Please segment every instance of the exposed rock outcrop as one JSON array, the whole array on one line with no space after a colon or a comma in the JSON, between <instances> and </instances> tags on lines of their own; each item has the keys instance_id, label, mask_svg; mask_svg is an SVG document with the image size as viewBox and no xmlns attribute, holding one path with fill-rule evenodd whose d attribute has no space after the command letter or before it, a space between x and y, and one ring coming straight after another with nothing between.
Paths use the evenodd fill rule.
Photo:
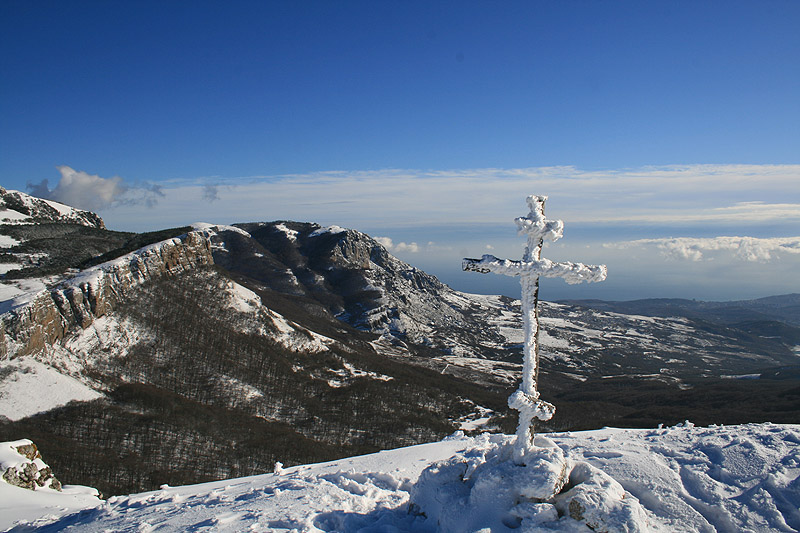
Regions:
<instances>
[{"instance_id":1,"label":"exposed rock outcrop","mask_svg":"<svg viewBox=\"0 0 800 533\"><path fill-rule=\"evenodd\" d=\"M0 471L2 471L2 480L12 485L30 490L34 490L40 487L47 487L61 492L62 485L54 476L50 467L44 462L36 445L28 439L23 439L17 441L0 443Z\"/></svg>"},{"instance_id":2,"label":"exposed rock outcrop","mask_svg":"<svg viewBox=\"0 0 800 533\"><path fill-rule=\"evenodd\" d=\"M21 301L8 312L0 316L0 359L37 353L62 338L69 329L75 327L86 328L95 319L108 313L137 286L149 280L165 276L173 276L200 266L213 264L209 231L193 231L178 237L148 246L114 260L86 270L51 289L42 291L27 301Z\"/></svg>"}]
</instances>

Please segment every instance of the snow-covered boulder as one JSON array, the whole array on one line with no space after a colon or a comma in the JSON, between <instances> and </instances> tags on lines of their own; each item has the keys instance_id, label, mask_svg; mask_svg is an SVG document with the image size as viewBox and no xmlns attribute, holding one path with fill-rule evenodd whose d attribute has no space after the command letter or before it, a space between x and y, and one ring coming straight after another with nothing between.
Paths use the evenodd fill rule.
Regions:
<instances>
[{"instance_id":1,"label":"snow-covered boulder","mask_svg":"<svg viewBox=\"0 0 800 533\"><path fill-rule=\"evenodd\" d=\"M536 436L535 446L527 451L521 462L515 460L512 444L507 438L485 434L475 438L475 445L446 460L432 465L423 471L410 496L410 512L424 517L441 532L482 531L542 531L553 530L619 532L637 532L657 530L636 498L625 491L620 484L600 470L584 462L573 463L550 438Z\"/></svg>"},{"instance_id":2,"label":"snow-covered boulder","mask_svg":"<svg viewBox=\"0 0 800 533\"><path fill-rule=\"evenodd\" d=\"M520 464L514 461L512 444L504 437L484 434L476 438L476 445L424 470L411 495L411 510L436 524L440 532L477 531L487 528L493 531L519 527L524 520L558 520L558 513L552 501L568 480L568 463L562 451L549 439L537 436L535 448L529 450Z\"/></svg>"},{"instance_id":3,"label":"snow-covered boulder","mask_svg":"<svg viewBox=\"0 0 800 533\"><path fill-rule=\"evenodd\" d=\"M0 470L2 470L2 480L9 484L34 491L38 487L47 487L61 492L61 483L53 476L51 468L45 464L37 447L33 442L27 439L0 443Z\"/></svg>"},{"instance_id":4,"label":"snow-covered boulder","mask_svg":"<svg viewBox=\"0 0 800 533\"><path fill-rule=\"evenodd\" d=\"M585 523L591 530L599 532L638 532L651 531L647 515L637 499L626 492L619 483L601 470L585 462L579 462L572 469L569 480L570 489L554 497L555 506L559 514L579 522Z\"/></svg>"}]
</instances>

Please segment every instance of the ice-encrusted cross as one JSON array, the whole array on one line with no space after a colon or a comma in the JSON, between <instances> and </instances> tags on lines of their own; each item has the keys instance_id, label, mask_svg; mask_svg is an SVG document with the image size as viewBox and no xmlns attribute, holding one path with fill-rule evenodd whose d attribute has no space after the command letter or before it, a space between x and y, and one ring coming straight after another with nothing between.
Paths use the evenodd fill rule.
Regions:
<instances>
[{"instance_id":1,"label":"ice-encrusted cross","mask_svg":"<svg viewBox=\"0 0 800 533\"><path fill-rule=\"evenodd\" d=\"M539 329L538 299L539 277L560 277L570 284L602 281L606 278L607 270L605 265L594 266L568 262L556 262L540 258L544 239L555 241L563 236L563 222L559 220L547 220L544 214L544 205L547 196L531 196L526 199L531 211L526 217L515 218L520 234L527 234L527 245L521 261L505 260L486 254L480 259L463 259L462 270L483 273L494 273L520 277L522 288L522 312L525 340L521 386L509 398L508 403L510 407L519 411L519 420L514 448L516 462L522 462L526 453L532 446L532 436L531 425L534 418L544 421L554 416L555 408L552 404L540 399L537 384L539 361L538 339Z\"/></svg>"}]
</instances>

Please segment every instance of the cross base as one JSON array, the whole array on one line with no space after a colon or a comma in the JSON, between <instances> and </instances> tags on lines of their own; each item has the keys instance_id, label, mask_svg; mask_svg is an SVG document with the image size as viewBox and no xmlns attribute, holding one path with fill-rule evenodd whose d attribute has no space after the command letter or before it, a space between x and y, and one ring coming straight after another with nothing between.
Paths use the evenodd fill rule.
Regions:
<instances>
[{"instance_id":1,"label":"cross base","mask_svg":"<svg viewBox=\"0 0 800 533\"><path fill-rule=\"evenodd\" d=\"M516 464L524 464L524 458L532 448L532 434L531 425L534 418L544 421L549 420L554 414L555 410L555 406L538 398L538 391L529 394L519 389L508 398L508 406L519 411L519 419L516 434L516 439L513 446L514 450L514 456Z\"/></svg>"}]
</instances>

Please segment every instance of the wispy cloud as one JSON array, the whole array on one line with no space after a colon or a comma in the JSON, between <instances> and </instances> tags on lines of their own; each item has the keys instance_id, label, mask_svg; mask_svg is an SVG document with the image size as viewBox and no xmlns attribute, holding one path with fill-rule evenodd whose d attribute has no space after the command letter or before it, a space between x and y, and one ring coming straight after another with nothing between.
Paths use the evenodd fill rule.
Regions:
<instances>
[{"instance_id":1,"label":"wispy cloud","mask_svg":"<svg viewBox=\"0 0 800 533\"><path fill-rule=\"evenodd\" d=\"M609 248L619 248L654 247L660 250L663 255L670 258L697 261L715 258L715 253L719 252L740 260L754 262L768 262L784 254L800 254L800 237L764 238L729 236L720 236L711 238L665 238L645 239L603 244Z\"/></svg>"},{"instance_id":2,"label":"wispy cloud","mask_svg":"<svg viewBox=\"0 0 800 533\"><path fill-rule=\"evenodd\" d=\"M209 202L213 202L219 199L219 193L218 186L214 184L208 184L203 187L203 198Z\"/></svg>"},{"instance_id":3,"label":"wispy cloud","mask_svg":"<svg viewBox=\"0 0 800 533\"><path fill-rule=\"evenodd\" d=\"M120 176L105 178L82 171L77 171L67 165L57 167L61 177L53 190L49 189L49 181L45 179L38 183L27 183L28 188L31 193L36 196L57 201L71 206L93 211L97 211L117 205L146 205L151 208L156 204L157 198L163 197L164 193L160 185L154 184L131 185L126 183Z\"/></svg>"},{"instance_id":4,"label":"wispy cloud","mask_svg":"<svg viewBox=\"0 0 800 533\"><path fill-rule=\"evenodd\" d=\"M397 169L346 172L342 171L276 176L220 177L210 186L207 177L165 184L166 198L161 205L164 216L183 216L196 211L192 219L212 216L221 221L280 219L309 220L361 228L472 224L500 224L522 213L525 195L549 194L548 211L570 223L687 224L708 223L736 225L751 222L800 221L800 165L691 165L680 166L588 171L569 166L514 169L419 170ZM208 201L214 202L214 212L208 210ZM112 219L115 213L108 212L105 218ZM227 188L224 195L218 194L222 187Z\"/></svg>"}]
</instances>

